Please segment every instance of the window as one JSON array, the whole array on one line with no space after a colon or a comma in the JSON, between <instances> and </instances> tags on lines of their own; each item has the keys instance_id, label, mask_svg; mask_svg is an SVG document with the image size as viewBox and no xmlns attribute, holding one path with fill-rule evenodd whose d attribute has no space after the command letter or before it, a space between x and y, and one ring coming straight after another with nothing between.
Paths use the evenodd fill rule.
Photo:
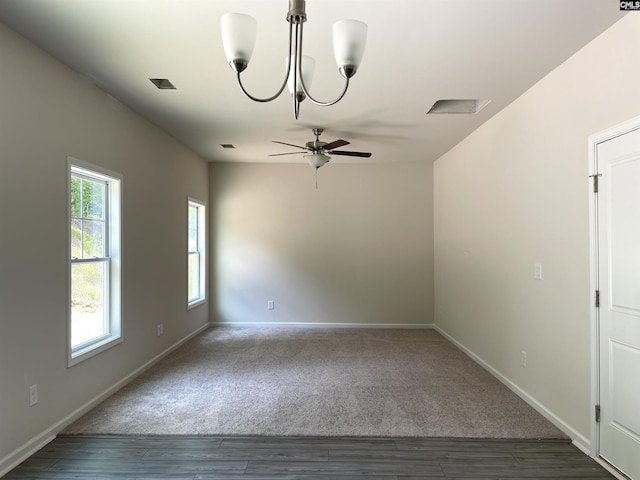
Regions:
<instances>
[{"instance_id":1,"label":"window","mask_svg":"<svg viewBox=\"0 0 640 480\"><path fill-rule=\"evenodd\" d=\"M205 261L205 243L206 239L205 222L205 204L189 198L188 203L188 295L187 308L190 309L205 302L206 299L205 290L206 266Z\"/></svg>"},{"instance_id":2,"label":"window","mask_svg":"<svg viewBox=\"0 0 640 480\"><path fill-rule=\"evenodd\" d=\"M76 160L69 158L69 246L70 258L69 277L70 289L69 348L69 366L73 365L122 341L121 328L121 249L120 230L121 176Z\"/></svg>"}]
</instances>

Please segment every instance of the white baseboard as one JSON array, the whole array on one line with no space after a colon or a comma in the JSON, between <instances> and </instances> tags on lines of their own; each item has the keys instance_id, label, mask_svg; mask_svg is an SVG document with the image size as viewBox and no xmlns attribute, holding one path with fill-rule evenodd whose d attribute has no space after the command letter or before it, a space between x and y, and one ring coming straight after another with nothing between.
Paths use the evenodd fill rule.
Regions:
<instances>
[{"instance_id":1,"label":"white baseboard","mask_svg":"<svg viewBox=\"0 0 640 480\"><path fill-rule=\"evenodd\" d=\"M558 417L542 404L517 385L507 378L477 355L468 349L463 345L438 326L434 324L433 328L441 334L448 340L455 345L473 360L490 373L522 399L539 413L572 439L573 444L588 455L590 455L590 441Z\"/></svg>"},{"instance_id":2,"label":"white baseboard","mask_svg":"<svg viewBox=\"0 0 640 480\"><path fill-rule=\"evenodd\" d=\"M169 354L189 340L211 326L209 324L205 324L156 356L112 386L107 389L64 418L54 424L39 434L11 453L0 460L0 478L56 438L57 434L69 425L81 417L90 410L122 388Z\"/></svg>"},{"instance_id":3,"label":"white baseboard","mask_svg":"<svg viewBox=\"0 0 640 480\"><path fill-rule=\"evenodd\" d=\"M248 326L255 327L298 327L321 328L370 328L391 329L433 329L435 324L395 324L363 323L331 323L309 322L211 322L209 325L213 327L220 326L233 326L244 327Z\"/></svg>"}]
</instances>

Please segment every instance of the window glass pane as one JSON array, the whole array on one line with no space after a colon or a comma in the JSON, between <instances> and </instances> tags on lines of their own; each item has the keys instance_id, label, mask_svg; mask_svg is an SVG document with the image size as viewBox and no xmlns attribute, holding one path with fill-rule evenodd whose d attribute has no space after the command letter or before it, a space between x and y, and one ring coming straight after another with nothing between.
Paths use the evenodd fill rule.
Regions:
<instances>
[{"instance_id":1,"label":"window glass pane","mask_svg":"<svg viewBox=\"0 0 640 480\"><path fill-rule=\"evenodd\" d=\"M200 295L200 284L199 286L200 273L199 269L200 265L200 255L197 253L189 253L188 262L189 260L188 271L188 300L191 301L198 298Z\"/></svg>"},{"instance_id":2,"label":"window glass pane","mask_svg":"<svg viewBox=\"0 0 640 480\"><path fill-rule=\"evenodd\" d=\"M92 219L104 219L105 184L102 182L93 181L84 179L83 184L82 204L84 217Z\"/></svg>"},{"instance_id":3,"label":"window glass pane","mask_svg":"<svg viewBox=\"0 0 640 480\"><path fill-rule=\"evenodd\" d=\"M71 300L71 343L73 347L108 333L105 311L106 287L106 274L107 262L91 262L89 263L72 263L72 270L71 287L72 291Z\"/></svg>"},{"instance_id":4,"label":"window glass pane","mask_svg":"<svg viewBox=\"0 0 640 480\"><path fill-rule=\"evenodd\" d=\"M71 217L80 217L81 209L81 184L82 182L80 178L72 176L71 181Z\"/></svg>"},{"instance_id":5,"label":"window glass pane","mask_svg":"<svg viewBox=\"0 0 640 480\"><path fill-rule=\"evenodd\" d=\"M206 280L206 275L205 256L206 248L204 241L206 234L205 227L205 205L193 199L189 199L187 204L188 209L188 283L187 308L191 308L201 304L206 300L205 286Z\"/></svg>"},{"instance_id":6,"label":"window glass pane","mask_svg":"<svg viewBox=\"0 0 640 480\"><path fill-rule=\"evenodd\" d=\"M83 258L105 257L104 239L105 233L105 224L103 221L87 220L82 221L82 229L83 233L82 238L83 254Z\"/></svg>"},{"instance_id":7,"label":"window glass pane","mask_svg":"<svg viewBox=\"0 0 640 480\"><path fill-rule=\"evenodd\" d=\"M122 338L120 258L121 233L121 175L84 163L68 157L70 181L70 217L69 247L71 256L70 269L70 291L69 340L68 365L72 366L121 342Z\"/></svg>"},{"instance_id":8,"label":"window glass pane","mask_svg":"<svg viewBox=\"0 0 640 480\"><path fill-rule=\"evenodd\" d=\"M198 208L192 205L189 205L188 212L188 251L193 252L198 251Z\"/></svg>"},{"instance_id":9,"label":"window glass pane","mask_svg":"<svg viewBox=\"0 0 640 480\"><path fill-rule=\"evenodd\" d=\"M72 219L71 222L71 258L82 258L82 221L78 219Z\"/></svg>"}]
</instances>

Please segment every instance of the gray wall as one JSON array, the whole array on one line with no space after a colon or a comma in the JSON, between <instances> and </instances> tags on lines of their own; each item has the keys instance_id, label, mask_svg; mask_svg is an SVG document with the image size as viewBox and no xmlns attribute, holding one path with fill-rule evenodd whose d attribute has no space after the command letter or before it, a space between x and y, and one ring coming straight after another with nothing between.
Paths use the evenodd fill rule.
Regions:
<instances>
[{"instance_id":1,"label":"gray wall","mask_svg":"<svg viewBox=\"0 0 640 480\"><path fill-rule=\"evenodd\" d=\"M186 311L186 196L208 199L208 171L206 162L131 111L114 103L105 93L82 80L78 75L0 24L0 225L0 472L12 453L172 345L208 322L208 305ZM66 361L68 308L67 265L67 155L123 174L123 301L124 343L69 369ZM35 383L39 386L39 404L28 407L28 386ZM157 323L164 323L164 336L156 337Z\"/></svg>"},{"instance_id":2,"label":"gray wall","mask_svg":"<svg viewBox=\"0 0 640 480\"><path fill-rule=\"evenodd\" d=\"M591 346L591 320L590 261L588 137L640 114L640 97L636 94L640 77L640 16L627 15L441 158L434 165L434 186L436 325L520 389L559 422L585 447L590 444ZM534 263L542 263L542 281L533 280ZM521 353L527 351L527 368L521 367Z\"/></svg>"},{"instance_id":3,"label":"gray wall","mask_svg":"<svg viewBox=\"0 0 640 480\"><path fill-rule=\"evenodd\" d=\"M374 157L365 164L344 164L338 157L318 171L319 190L315 190L314 169L306 164L210 164L210 193L212 236L211 295L217 302L211 309L211 322L262 322L397 325L404 324L421 325L433 323L433 261L432 166L418 163L379 164ZM268 300L274 300L275 310L266 310Z\"/></svg>"}]
</instances>

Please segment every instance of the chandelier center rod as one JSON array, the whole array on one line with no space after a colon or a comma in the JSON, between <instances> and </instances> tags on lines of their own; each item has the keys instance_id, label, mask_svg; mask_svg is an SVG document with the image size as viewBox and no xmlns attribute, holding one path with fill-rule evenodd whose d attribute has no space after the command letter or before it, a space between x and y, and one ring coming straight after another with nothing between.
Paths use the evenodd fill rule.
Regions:
<instances>
[{"instance_id":1,"label":"chandelier center rod","mask_svg":"<svg viewBox=\"0 0 640 480\"><path fill-rule=\"evenodd\" d=\"M305 0L289 0L289 9L287 17L287 22L294 24L298 24L306 22L307 18L306 13L306 7Z\"/></svg>"}]
</instances>

